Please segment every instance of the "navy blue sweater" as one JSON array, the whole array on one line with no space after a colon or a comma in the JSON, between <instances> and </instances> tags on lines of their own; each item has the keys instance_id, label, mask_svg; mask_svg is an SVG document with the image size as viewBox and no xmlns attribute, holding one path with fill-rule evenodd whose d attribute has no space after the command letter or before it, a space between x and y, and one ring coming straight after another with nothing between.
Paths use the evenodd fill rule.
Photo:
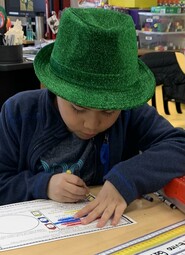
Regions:
<instances>
[{"instance_id":1,"label":"navy blue sweater","mask_svg":"<svg viewBox=\"0 0 185 255\"><path fill-rule=\"evenodd\" d=\"M159 116L155 109L145 104L144 106L127 111L122 111L119 117L113 126L108 130L109 136L109 158L105 157L105 163L108 167L108 171L105 175L99 174L102 168L102 164L100 158L104 157L102 148L104 134L100 134L95 137L94 141L96 148L97 174L95 179L92 183L93 185L100 184L107 180L112 183L125 199L128 204L137 198L144 194L156 191L161 188L172 179L179 176L185 175L185 131L173 128L166 120ZM19 93L6 101L2 108L0 115L0 205L4 204L35 199L47 199L47 187L52 174L46 172L37 166L41 155L61 141L69 132L54 105L54 95L46 89L41 90L28 91Z\"/></svg>"}]
</instances>

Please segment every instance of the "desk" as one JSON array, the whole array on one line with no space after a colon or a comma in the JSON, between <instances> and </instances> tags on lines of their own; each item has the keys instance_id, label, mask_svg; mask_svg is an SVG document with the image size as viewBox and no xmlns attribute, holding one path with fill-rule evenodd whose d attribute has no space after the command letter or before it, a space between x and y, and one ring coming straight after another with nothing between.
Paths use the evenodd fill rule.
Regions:
<instances>
[{"instance_id":1,"label":"desk","mask_svg":"<svg viewBox=\"0 0 185 255\"><path fill-rule=\"evenodd\" d=\"M141 56L148 53L155 52L157 52L155 50L147 49L140 49L139 47L138 52L138 56Z\"/></svg>"},{"instance_id":2,"label":"desk","mask_svg":"<svg viewBox=\"0 0 185 255\"><path fill-rule=\"evenodd\" d=\"M154 202L149 202L143 199L137 200L130 204L126 211L126 215L130 217L138 223L128 226L120 227L120 228L84 235L86 236L78 236L74 238L69 238L57 241L36 245L14 250L6 251L1 254L12 255L22 255L20 254L29 255L57 255L61 254L66 255L72 255L76 254L85 255L93 255L97 253L113 247L141 236L147 234L151 232L175 223L179 221L184 220L185 215L177 209L171 209L165 204L158 200L158 198L154 196ZM90 191L96 195L100 188L94 188Z\"/></svg>"},{"instance_id":3,"label":"desk","mask_svg":"<svg viewBox=\"0 0 185 255\"><path fill-rule=\"evenodd\" d=\"M16 63L6 64L0 63L0 110L2 105L9 97L21 91L28 90L39 89L40 87L40 83L36 76L34 72L33 66L33 62L31 61L25 61L21 63Z\"/></svg>"},{"instance_id":4,"label":"desk","mask_svg":"<svg viewBox=\"0 0 185 255\"><path fill-rule=\"evenodd\" d=\"M23 44L24 46L33 45L35 44L35 41L33 40L23 40Z\"/></svg>"},{"instance_id":5,"label":"desk","mask_svg":"<svg viewBox=\"0 0 185 255\"><path fill-rule=\"evenodd\" d=\"M155 51L154 49L142 49L144 48L140 49L139 47L138 51L138 55L139 57L145 54L150 53L156 52L160 52L160 51ZM167 51L178 52L182 52L183 54L185 53L181 50L169 50ZM163 52L165 51L161 51L162 52Z\"/></svg>"}]
</instances>

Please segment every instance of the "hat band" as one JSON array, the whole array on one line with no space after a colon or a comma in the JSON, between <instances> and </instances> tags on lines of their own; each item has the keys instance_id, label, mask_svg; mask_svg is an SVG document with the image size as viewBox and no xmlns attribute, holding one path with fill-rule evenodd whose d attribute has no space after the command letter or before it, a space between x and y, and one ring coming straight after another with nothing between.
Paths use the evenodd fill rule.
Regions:
<instances>
[{"instance_id":1,"label":"hat band","mask_svg":"<svg viewBox=\"0 0 185 255\"><path fill-rule=\"evenodd\" d=\"M138 79L138 73L133 74L126 72L125 71L124 76L119 74L101 74L91 73L85 72L80 70L70 69L67 67L61 65L57 62L51 57L50 60L50 69L52 73L64 80L70 83L77 84L82 84L84 88L85 87L90 88L90 86L93 86L93 88L102 89L102 90L106 89L117 91L123 90L123 83L126 92L128 86L129 89L130 88L130 84L134 84Z\"/></svg>"}]
</instances>

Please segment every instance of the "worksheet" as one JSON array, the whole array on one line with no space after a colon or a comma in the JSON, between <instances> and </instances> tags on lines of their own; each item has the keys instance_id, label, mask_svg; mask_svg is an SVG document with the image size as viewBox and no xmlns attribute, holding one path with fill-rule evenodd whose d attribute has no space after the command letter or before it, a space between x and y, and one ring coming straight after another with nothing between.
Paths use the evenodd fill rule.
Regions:
<instances>
[{"instance_id":1,"label":"worksheet","mask_svg":"<svg viewBox=\"0 0 185 255\"><path fill-rule=\"evenodd\" d=\"M119 224L115 227L112 227L109 221L106 226L100 229L96 227L97 220L87 225L82 225L79 219L75 219L73 216L76 212L85 206L89 202L85 201L76 203L60 203L49 200L35 200L31 201L0 206L0 251L8 250L30 245L33 245L65 238L71 238L77 236L110 229L128 225L136 223L136 222L124 215L122 217ZM91 200L92 196L88 199Z\"/></svg>"}]
</instances>

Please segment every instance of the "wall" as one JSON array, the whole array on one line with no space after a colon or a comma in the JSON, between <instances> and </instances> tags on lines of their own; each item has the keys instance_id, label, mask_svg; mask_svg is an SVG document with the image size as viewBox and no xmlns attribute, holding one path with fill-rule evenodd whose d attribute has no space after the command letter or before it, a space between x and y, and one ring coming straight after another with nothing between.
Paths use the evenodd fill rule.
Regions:
<instances>
[{"instance_id":1,"label":"wall","mask_svg":"<svg viewBox=\"0 0 185 255\"><path fill-rule=\"evenodd\" d=\"M0 0L0 5L4 7L4 3L5 1L4 0Z\"/></svg>"}]
</instances>

